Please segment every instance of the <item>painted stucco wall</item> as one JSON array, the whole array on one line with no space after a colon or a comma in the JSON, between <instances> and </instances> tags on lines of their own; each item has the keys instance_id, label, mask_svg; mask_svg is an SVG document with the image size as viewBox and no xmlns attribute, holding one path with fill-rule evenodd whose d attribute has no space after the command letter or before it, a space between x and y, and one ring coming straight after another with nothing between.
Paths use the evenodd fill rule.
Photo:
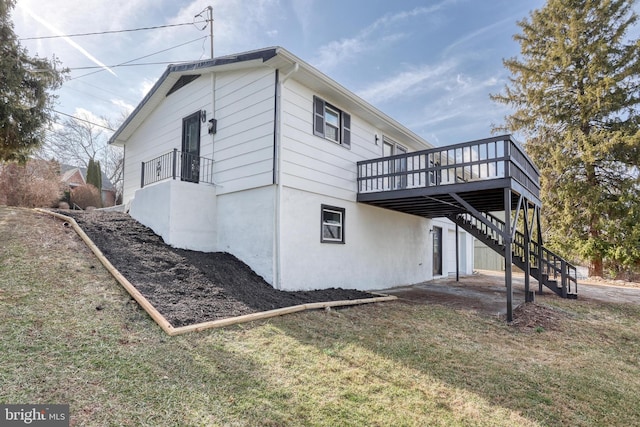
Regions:
<instances>
[{"instance_id":1,"label":"painted stucco wall","mask_svg":"<svg viewBox=\"0 0 640 427\"><path fill-rule=\"evenodd\" d=\"M130 215L135 219L153 230L168 244L175 247L206 252L217 251L216 210L216 191L214 186L184 182L177 180L167 180L146 187L137 191L130 207Z\"/></svg>"},{"instance_id":2,"label":"painted stucco wall","mask_svg":"<svg viewBox=\"0 0 640 427\"><path fill-rule=\"evenodd\" d=\"M254 189L218 195L217 200L217 228L218 250L231 253L247 264L268 282L273 285L274 275L273 271L275 187L267 186Z\"/></svg>"},{"instance_id":3,"label":"painted stucco wall","mask_svg":"<svg viewBox=\"0 0 640 427\"><path fill-rule=\"evenodd\" d=\"M282 199L282 288L288 290L303 290L336 287L369 290L420 282L431 278L431 258L429 244L429 220L330 197L284 187ZM321 243L321 204L345 208L345 221L344 228L345 244Z\"/></svg>"}]
</instances>

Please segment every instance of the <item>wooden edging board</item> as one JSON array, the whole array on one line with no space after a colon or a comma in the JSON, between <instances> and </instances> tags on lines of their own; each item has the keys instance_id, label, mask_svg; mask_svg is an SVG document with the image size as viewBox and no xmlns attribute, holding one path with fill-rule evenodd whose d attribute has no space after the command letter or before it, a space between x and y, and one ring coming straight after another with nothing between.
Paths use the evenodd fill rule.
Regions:
<instances>
[{"instance_id":1,"label":"wooden edging board","mask_svg":"<svg viewBox=\"0 0 640 427\"><path fill-rule=\"evenodd\" d=\"M137 289L115 268L72 217L43 209L34 209L38 212L50 215L69 223L76 232L111 274L166 333L171 336L213 328L217 328L242 323L274 317L297 312L308 310L354 305L396 300L398 297L381 294L377 297L360 299L310 303L228 318L179 327L173 327Z\"/></svg>"}]
</instances>

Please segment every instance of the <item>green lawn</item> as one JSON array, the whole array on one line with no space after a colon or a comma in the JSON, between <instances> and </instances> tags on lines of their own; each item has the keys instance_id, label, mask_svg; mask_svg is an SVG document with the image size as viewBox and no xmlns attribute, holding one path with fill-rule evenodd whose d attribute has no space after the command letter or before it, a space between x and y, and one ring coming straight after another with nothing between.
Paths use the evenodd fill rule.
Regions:
<instances>
[{"instance_id":1,"label":"green lawn","mask_svg":"<svg viewBox=\"0 0 640 427\"><path fill-rule=\"evenodd\" d=\"M238 326L173 337L168 337L108 274L78 238L59 221L28 211L0 207L0 403L70 403L72 425L193 426L316 426L535 425L640 425L640 307L548 298L543 302L562 311L566 320L554 328L537 333L511 327L499 319L441 306L390 302L329 311L310 311Z\"/></svg>"}]
</instances>

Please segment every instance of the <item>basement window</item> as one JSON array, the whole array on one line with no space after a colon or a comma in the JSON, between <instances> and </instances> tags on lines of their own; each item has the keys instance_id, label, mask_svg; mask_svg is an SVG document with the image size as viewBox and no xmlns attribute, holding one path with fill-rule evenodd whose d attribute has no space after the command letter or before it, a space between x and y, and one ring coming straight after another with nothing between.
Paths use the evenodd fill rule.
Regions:
<instances>
[{"instance_id":1,"label":"basement window","mask_svg":"<svg viewBox=\"0 0 640 427\"><path fill-rule=\"evenodd\" d=\"M326 205L321 205L321 243L345 243L344 236L344 225L345 209Z\"/></svg>"}]
</instances>

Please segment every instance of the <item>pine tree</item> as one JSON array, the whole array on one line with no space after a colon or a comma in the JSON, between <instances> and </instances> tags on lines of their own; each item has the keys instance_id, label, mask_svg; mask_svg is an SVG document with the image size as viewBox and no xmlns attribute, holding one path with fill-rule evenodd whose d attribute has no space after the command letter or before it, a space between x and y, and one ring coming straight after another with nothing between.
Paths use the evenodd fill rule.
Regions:
<instances>
[{"instance_id":1,"label":"pine tree","mask_svg":"<svg viewBox=\"0 0 640 427\"><path fill-rule=\"evenodd\" d=\"M552 246L568 255L588 261L591 275L603 276L605 266L615 270L640 267L640 185L638 165L640 160L640 40L628 40L628 32L638 20L632 9L633 0L548 0L546 5L518 23L522 31L514 37L521 45L521 57L504 60L504 64L513 76L501 94L492 95L493 100L514 107L514 112L505 118L506 122L499 130L518 133L524 137L526 149L541 170L542 198L547 237Z\"/></svg>"},{"instance_id":2,"label":"pine tree","mask_svg":"<svg viewBox=\"0 0 640 427\"><path fill-rule=\"evenodd\" d=\"M30 57L25 49L21 47L13 30L13 24L10 19L10 11L14 6L16 0L0 0L0 161L17 160L24 162L32 151L41 145L43 128L52 118L50 107L54 98L51 92L60 86L62 82L61 73L55 69L57 62L35 57Z\"/></svg>"},{"instance_id":3,"label":"pine tree","mask_svg":"<svg viewBox=\"0 0 640 427\"><path fill-rule=\"evenodd\" d=\"M86 177L86 183L94 186L98 190L99 194L102 194L102 174L99 161L95 161L92 157L88 162ZM101 207L100 205L96 207Z\"/></svg>"}]
</instances>

